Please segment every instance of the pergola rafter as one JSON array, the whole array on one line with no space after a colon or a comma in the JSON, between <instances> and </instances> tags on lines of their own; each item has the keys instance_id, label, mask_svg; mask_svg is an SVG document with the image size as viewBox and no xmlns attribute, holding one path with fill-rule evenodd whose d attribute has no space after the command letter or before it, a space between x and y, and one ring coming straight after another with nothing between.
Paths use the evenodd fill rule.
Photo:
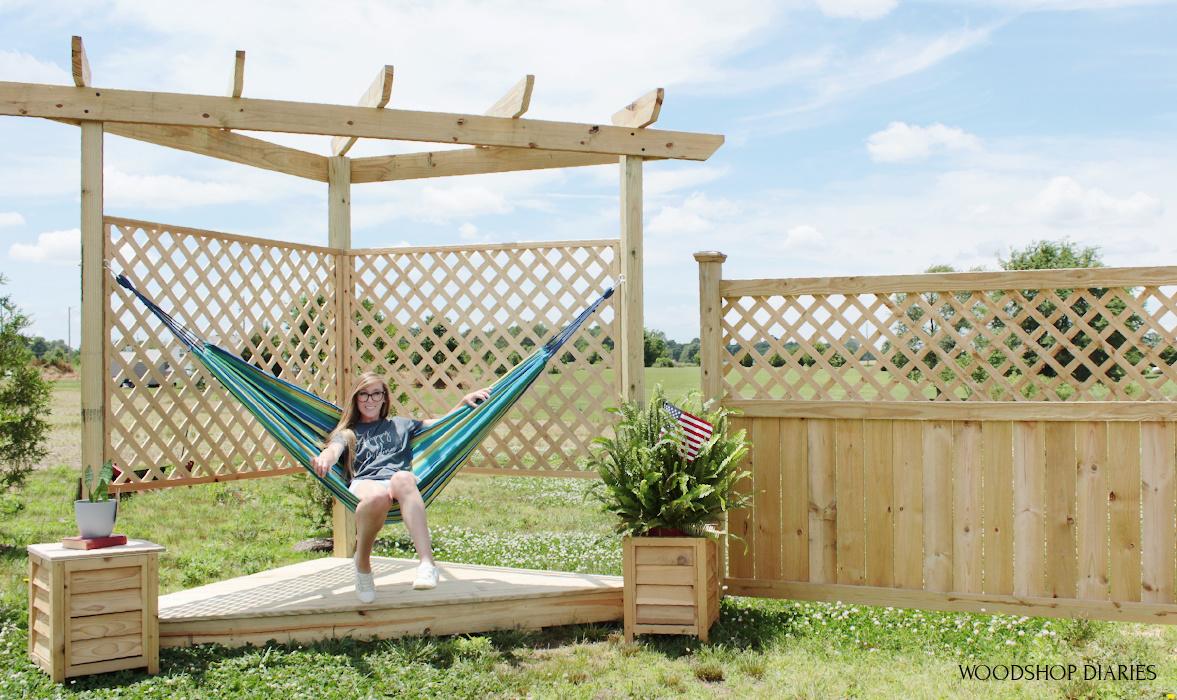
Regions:
<instances>
[{"instance_id":1,"label":"pergola rafter","mask_svg":"<svg viewBox=\"0 0 1177 700\"><path fill-rule=\"evenodd\" d=\"M246 52L238 49L235 53L234 68L229 87L229 96L235 98L240 98L243 92L244 70Z\"/></svg>"},{"instance_id":2,"label":"pergola rafter","mask_svg":"<svg viewBox=\"0 0 1177 700\"><path fill-rule=\"evenodd\" d=\"M383 109L390 101L394 77L394 66L385 64L357 104L362 107L371 107L377 109ZM351 136L335 136L332 140L332 156L344 156L357 141L357 137Z\"/></svg>"}]
</instances>

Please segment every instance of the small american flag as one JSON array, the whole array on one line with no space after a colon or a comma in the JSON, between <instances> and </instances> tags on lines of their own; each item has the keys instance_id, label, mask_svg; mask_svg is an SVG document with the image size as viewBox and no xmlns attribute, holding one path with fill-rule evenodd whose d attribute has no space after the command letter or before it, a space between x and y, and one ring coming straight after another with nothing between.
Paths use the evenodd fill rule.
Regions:
<instances>
[{"instance_id":1,"label":"small american flag","mask_svg":"<svg viewBox=\"0 0 1177 700\"><path fill-rule=\"evenodd\" d=\"M680 450L688 460L693 460L698 454L702 446L711 436L714 430L713 425L698 417L686 412L669 402L664 400L664 408L678 423L680 430L675 432L673 437L679 445Z\"/></svg>"}]
</instances>

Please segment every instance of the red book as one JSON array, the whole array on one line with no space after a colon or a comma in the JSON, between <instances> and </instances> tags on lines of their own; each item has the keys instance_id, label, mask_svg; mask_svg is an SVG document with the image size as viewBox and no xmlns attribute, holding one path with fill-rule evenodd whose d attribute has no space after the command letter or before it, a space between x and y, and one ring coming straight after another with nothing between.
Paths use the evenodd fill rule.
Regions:
<instances>
[{"instance_id":1,"label":"red book","mask_svg":"<svg viewBox=\"0 0 1177 700\"><path fill-rule=\"evenodd\" d=\"M127 536L119 534L113 534L107 537L91 538L84 538L80 536L75 536L63 538L62 543L65 548L83 550L88 550L108 547L122 545L127 543Z\"/></svg>"}]
</instances>

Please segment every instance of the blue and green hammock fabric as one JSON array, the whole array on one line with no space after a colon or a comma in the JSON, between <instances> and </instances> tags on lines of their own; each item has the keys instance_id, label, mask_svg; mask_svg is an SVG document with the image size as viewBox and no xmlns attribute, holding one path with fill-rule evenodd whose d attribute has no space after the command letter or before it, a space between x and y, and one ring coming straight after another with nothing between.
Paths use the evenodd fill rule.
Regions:
<instances>
[{"instance_id":1,"label":"blue and green hammock fabric","mask_svg":"<svg viewBox=\"0 0 1177 700\"><path fill-rule=\"evenodd\" d=\"M335 464L325 477L319 477L310 466L311 459L319 454L326 438L340 420L341 408L297 386L276 377L218 346L201 338L176 320L137 289L124 274L115 276L119 284L134 294L163 324L167 326L213 376L245 407L294 459L325 486L336 499L353 512L359 501L349 490L342 465ZM613 292L611 286L553 338L489 387L489 398L475 407L463 405L429 427L411 436L412 470L417 477L424 502L428 505L450 481L462 463L542 373L548 361ZM399 505L394 503L386 522L400 522Z\"/></svg>"}]
</instances>

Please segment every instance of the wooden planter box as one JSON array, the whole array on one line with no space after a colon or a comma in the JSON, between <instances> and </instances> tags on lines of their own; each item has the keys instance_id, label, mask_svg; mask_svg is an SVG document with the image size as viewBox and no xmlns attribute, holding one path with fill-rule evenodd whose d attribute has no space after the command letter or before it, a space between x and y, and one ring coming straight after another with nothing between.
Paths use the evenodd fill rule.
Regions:
<instances>
[{"instance_id":1,"label":"wooden planter box","mask_svg":"<svg viewBox=\"0 0 1177 700\"><path fill-rule=\"evenodd\" d=\"M624 604L624 629L626 640L631 642L635 634L690 634L706 642L711 626L719 615L720 587L718 542L714 539L702 537L626 537L623 542Z\"/></svg>"},{"instance_id":2,"label":"wooden planter box","mask_svg":"<svg viewBox=\"0 0 1177 700\"><path fill-rule=\"evenodd\" d=\"M141 540L131 540L126 545L94 550L65 549L60 543L29 545L29 652L31 659L58 683L69 677L143 667L153 674L159 671L158 619L156 614L158 554L164 547Z\"/></svg>"}]
</instances>

